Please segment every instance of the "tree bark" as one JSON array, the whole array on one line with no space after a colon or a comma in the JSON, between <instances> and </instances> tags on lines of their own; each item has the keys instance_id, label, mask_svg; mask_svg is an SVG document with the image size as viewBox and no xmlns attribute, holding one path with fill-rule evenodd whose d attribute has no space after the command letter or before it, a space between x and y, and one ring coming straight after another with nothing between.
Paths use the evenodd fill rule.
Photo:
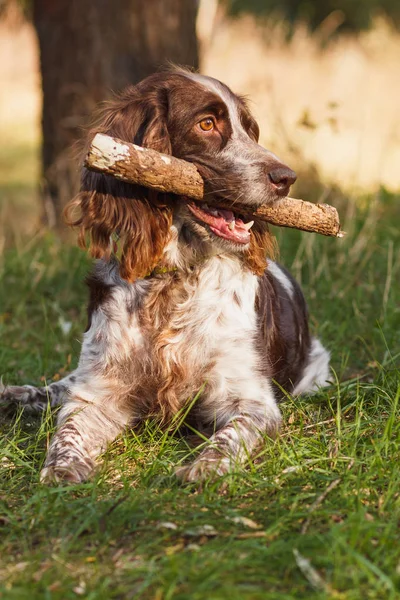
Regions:
<instances>
[{"instance_id":1,"label":"tree bark","mask_svg":"<svg viewBox=\"0 0 400 600\"><path fill-rule=\"evenodd\" d=\"M79 166L74 159L74 146L79 140L92 112L99 103L127 85L138 82L168 61L194 67L198 67L198 57L195 24L197 9L196 0L101 0L33 0L33 18L39 40L41 63L43 98L42 127L43 138L42 151L42 195L45 219L50 226L59 226L62 222L62 209L79 188Z\"/></svg>"}]
</instances>

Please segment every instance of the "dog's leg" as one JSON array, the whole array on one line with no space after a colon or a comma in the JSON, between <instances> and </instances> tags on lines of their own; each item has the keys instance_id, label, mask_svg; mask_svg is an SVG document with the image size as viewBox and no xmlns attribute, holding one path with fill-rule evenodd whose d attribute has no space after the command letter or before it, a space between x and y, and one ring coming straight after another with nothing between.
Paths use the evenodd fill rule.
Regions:
<instances>
[{"instance_id":1,"label":"dog's leg","mask_svg":"<svg viewBox=\"0 0 400 600\"><path fill-rule=\"evenodd\" d=\"M76 396L70 399L60 411L58 421L58 429L50 444L44 467L41 473L41 481L46 483L64 481L72 483L78 483L87 479L95 469L95 461L99 454L105 450L108 444L112 441L123 431L130 421L131 413L127 406L123 403L119 404L112 398L107 402L96 403L85 401Z\"/></svg>"},{"instance_id":2,"label":"dog's leg","mask_svg":"<svg viewBox=\"0 0 400 600\"><path fill-rule=\"evenodd\" d=\"M79 363L74 375L74 381L69 388L68 400L58 414L58 428L50 445L41 478L45 482L62 480L72 482L81 482L88 478L94 469L96 458L118 434L122 432L135 416L135 407L132 398L136 380L134 355L142 345L142 337L135 313L130 310L134 297L134 288L120 285L108 290L102 305L91 314L91 326L84 336Z\"/></svg>"},{"instance_id":3,"label":"dog's leg","mask_svg":"<svg viewBox=\"0 0 400 600\"><path fill-rule=\"evenodd\" d=\"M204 449L192 464L179 468L176 473L178 477L187 482L199 482L221 476L235 470L238 466L243 465L262 441L264 435L267 434L274 438L279 428L281 419L280 412L271 393L267 403L259 402L242 402L241 412L232 418L212 435Z\"/></svg>"},{"instance_id":4,"label":"dog's leg","mask_svg":"<svg viewBox=\"0 0 400 600\"><path fill-rule=\"evenodd\" d=\"M28 413L39 413L45 411L48 406L52 408L62 405L67 400L69 387L75 381L74 372L59 381L51 383L50 385L41 387L35 387L30 385L16 386L4 386L0 381L0 408L6 411L14 411L19 408L21 408Z\"/></svg>"}]
</instances>

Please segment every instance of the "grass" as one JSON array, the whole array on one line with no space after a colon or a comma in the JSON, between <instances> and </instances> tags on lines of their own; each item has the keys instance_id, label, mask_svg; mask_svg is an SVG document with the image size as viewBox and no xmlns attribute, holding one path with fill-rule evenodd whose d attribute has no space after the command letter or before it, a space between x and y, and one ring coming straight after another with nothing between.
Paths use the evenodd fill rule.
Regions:
<instances>
[{"instance_id":1,"label":"grass","mask_svg":"<svg viewBox=\"0 0 400 600\"><path fill-rule=\"evenodd\" d=\"M180 486L173 476L173 467L190 453L184 439L166 435L149 422L140 434L128 433L111 447L95 480L79 486L47 488L38 484L38 475L55 418L2 417L0 517L0 591L6 599L133 598L154 599L293 598L394 599L400 596L400 564L398 555L400 427L398 412L400 389L400 313L398 305L400 278L399 234L395 219L397 198L382 191L376 198L341 206L341 214L349 213L347 240L337 241L291 231L280 232L282 257L302 282L309 301L313 328L332 352L335 383L313 398L289 399L281 405L286 425L277 441L268 440L256 460L228 480L225 492L210 482L202 491ZM6 382L20 383L56 379L76 364L85 316L86 291L82 283L89 262L82 252L47 235L3 254L0 278L1 334L0 365Z\"/></svg>"}]
</instances>

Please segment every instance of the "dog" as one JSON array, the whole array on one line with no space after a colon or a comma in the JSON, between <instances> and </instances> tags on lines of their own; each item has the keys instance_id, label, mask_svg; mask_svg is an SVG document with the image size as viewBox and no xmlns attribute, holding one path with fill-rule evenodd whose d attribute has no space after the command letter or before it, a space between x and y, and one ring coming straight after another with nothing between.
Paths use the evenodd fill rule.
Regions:
<instances>
[{"instance_id":1,"label":"dog","mask_svg":"<svg viewBox=\"0 0 400 600\"><path fill-rule=\"evenodd\" d=\"M97 131L195 163L205 182L205 203L196 204L187 198L155 192L83 169L80 195L67 206L66 221L80 229L79 240L81 247L89 237L91 255L97 260L87 282L90 290L88 321L77 369L62 380L45 387L13 386L2 389L3 403L14 402L28 410L41 411L49 404L59 407L58 428L50 444L40 480L78 483L88 479L95 469L98 457L121 432L152 416L166 426L196 397L187 417L194 426L211 437L194 461L176 470L183 481L198 482L225 475L244 463L267 435L276 436L282 419L278 403L283 394L313 393L329 379L329 353L309 331L307 307L299 285L286 270L273 261L274 243L266 223L249 221L245 214L235 213L236 201L248 208L250 214L261 205L270 204L287 195L297 175L269 151L258 144L259 129L246 101L218 80L180 69L154 74L124 92L106 105L97 124L88 134L88 144ZM218 201L228 202L232 209L218 208Z\"/></svg>"}]
</instances>

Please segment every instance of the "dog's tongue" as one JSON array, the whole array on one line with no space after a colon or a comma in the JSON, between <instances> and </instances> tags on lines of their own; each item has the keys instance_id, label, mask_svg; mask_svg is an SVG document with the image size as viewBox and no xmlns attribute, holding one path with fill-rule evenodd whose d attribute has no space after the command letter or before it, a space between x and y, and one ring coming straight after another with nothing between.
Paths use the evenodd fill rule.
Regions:
<instances>
[{"instance_id":1,"label":"dog's tongue","mask_svg":"<svg viewBox=\"0 0 400 600\"><path fill-rule=\"evenodd\" d=\"M247 244L250 239L250 232L243 226L243 222L240 220L235 220L232 211L223 211L233 216L228 222L225 217L216 218L214 223L209 225L210 229L217 235L226 239L239 243ZM217 212L221 212L220 208Z\"/></svg>"},{"instance_id":2,"label":"dog's tongue","mask_svg":"<svg viewBox=\"0 0 400 600\"><path fill-rule=\"evenodd\" d=\"M202 221L208 224L213 233L219 236L237 243L246 244L250 241L250 230L252 222L245 225L241 219L235 219L235 216L233 212L229 210L221 208L211 208L206 205L202 208L194 203L189 203L188 206L195 216L196 216Z\"/></svg>"}]
</instances>

